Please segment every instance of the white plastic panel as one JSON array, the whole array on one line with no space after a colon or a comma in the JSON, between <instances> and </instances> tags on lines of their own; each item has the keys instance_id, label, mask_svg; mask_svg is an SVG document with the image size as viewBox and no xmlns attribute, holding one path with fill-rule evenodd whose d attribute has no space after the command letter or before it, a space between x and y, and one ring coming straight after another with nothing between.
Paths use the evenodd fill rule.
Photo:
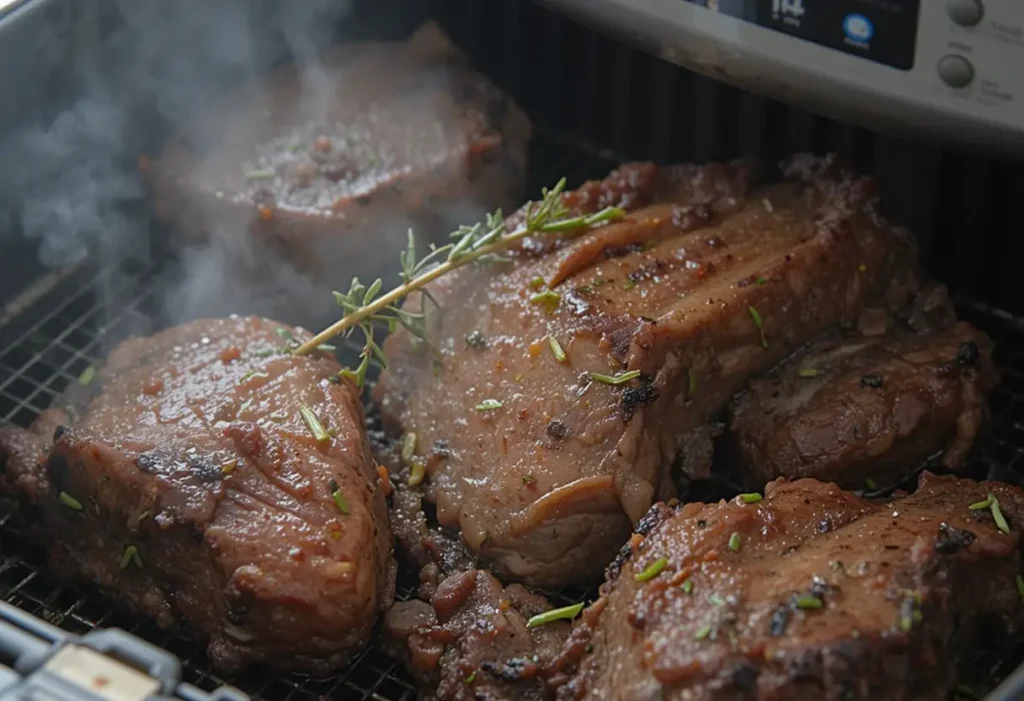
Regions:
<instances>
[{"instance_id":1,"label":"white plastic panel","mask_svg":"<svg viewBox=\"0 0 1024 701\"><path fill-rule=\"evenodd\" d=\"M804 12L787 13L789 21L804 21L821 6L833 15L837 4L876 23L885 21L885 7L918 5L894 0L706 0L699 5L684 0L546 0L586 20L592 20L623 37L635 40L664 58L710 76L791 103L806 106L830 116L884 130L925 134L1024 154L1024 3L1020 0L982 0L982 21L968 28L952 21L946 0L921 0L916 37L906 36L914 60L907 69L857 55L857 51L840 50L727 14L746 4L748 17L756 14L765 25L775 2ZM944 65L954 67L953 79L963 83L963 66L969 65L970 82L963 87L952 87L940 78L939 63L947 55L960 58ZM837 19L833 38L846 39L843 19ZM845 28L866 37L863 27L855 22Z\"/></svg>"}]
</instances>

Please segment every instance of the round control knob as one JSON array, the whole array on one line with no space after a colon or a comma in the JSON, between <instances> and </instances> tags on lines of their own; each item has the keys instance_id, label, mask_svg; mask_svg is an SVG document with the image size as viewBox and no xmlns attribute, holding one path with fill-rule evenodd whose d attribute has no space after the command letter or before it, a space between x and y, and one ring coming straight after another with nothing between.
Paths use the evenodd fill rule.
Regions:
<instances>
[{"instance_id":1,"label":"round control knob","mask_svg":"<svg viewBox=\"0 0 1024 701\"><path fill-rule=\"evenodd\" d=\"M980 22L984 14L984 8L980 0L947 0L947 12L950 18L953 22L962 26L975 26Z\"/></svg>"},{"instance_id":2,"label":"round control knob","mask_svg":"<svg viewBox=\"0 0 1024 701\"><path fill-rule=\"evenodd\" d=\"M974 70L972 65L969 60L964 57L959 55L952 54L943 57L938 64L938 74L941 80L949 86L955 88L963 88L969 85L973 81L974 75Z\"/></svg>"}]
</instances>

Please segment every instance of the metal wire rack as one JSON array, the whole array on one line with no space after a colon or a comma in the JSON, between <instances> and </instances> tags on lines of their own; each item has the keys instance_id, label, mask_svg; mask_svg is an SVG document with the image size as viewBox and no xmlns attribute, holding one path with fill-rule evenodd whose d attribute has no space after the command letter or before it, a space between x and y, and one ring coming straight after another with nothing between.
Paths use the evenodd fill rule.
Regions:
<instances>
[{"instance_id":1,"label":"metal wire rack","mask_svg":"<svg viewBox=\"0 0 1024 701\"><path fill-rule=\"evenodd\" d=\"M159 285L153 284L171 262L166 248L144 236L144 243L127 257L99 266L87 264L52 274L25 292L16 304L0 312L0 422L26 426L88 368L98 363L110 346L132 333L147 333L160 325ZM87 587L70 586L54 581L42 566L41 556L24 540L16 515L0 512L0 598L71 632L81 633L98 626L122 628L170 651L182 659L186 680L207 691L228 683L259 699L290 701L330 698L357 701L408 701L416 697L412 684L376 644L365 649L334 677L319 680L258 670L233 679L223 679L211 671L199 640L183 630L166 631L125 611ZM1004 381L991 397L992 419L989 432L978 450L972 476L995 478L1021 483L1024 475L1024 321L978 304L961 303L961 314L988 332L997 342L996 358ZM610 154L542 133L533 143L530 193L564 175L571 185L606 173L619 159ZM398 598L408 598L412 585L399 586ZM146 233L151 225L140 212L139 228Z\"/></svg>"}]
</instances>

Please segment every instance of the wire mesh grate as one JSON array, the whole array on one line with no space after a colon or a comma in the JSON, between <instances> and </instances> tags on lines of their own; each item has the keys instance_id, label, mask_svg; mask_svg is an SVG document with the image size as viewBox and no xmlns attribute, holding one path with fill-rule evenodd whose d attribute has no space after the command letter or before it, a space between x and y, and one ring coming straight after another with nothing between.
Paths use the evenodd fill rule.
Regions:
<instances>
[{"instance_id":1,"label":"wire mesh grate","mask_svg":"<svg viewBox=\"0 0 1024 701\"><path fill-rule=\"evenodd\" d=\"M0 422L26 426L91 366L96 365L111 346L128 335L153 331L159 313L154 283L168 263L166 250L148 246L102 268L85 266L62 276L56 284L0 327ZM45 571L40 554L26 543L15 515L0 515L0 598L76 634L98 626L122 628L172 652L182 660L185 680L207 690L229 683L256 698L278 701L336 698L357 701L410 701L416 696L411 682L375 642L355 657L336 676L322 680L258 670L230 680L211 672L200 640L186 632L161 630L154 623L128 613L89 588L60 584ZM1004 380L991 397L992 418L987 436L979 448L972 476L1022 482L1024 443L1024 321L977 304L962 303L961 314L989 333L998 344L995 356ZM530 193L565 176L571 185L606 174L618 158L543 133L533 144ZM412 595L412 584L399 585L399 599Z\"/></svg>"}]
</instances>

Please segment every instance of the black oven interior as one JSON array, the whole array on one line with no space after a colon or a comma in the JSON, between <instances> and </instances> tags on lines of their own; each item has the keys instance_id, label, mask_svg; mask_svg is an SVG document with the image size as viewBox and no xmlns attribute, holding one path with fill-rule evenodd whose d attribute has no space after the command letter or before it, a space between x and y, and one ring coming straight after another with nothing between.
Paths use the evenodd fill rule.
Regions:
<instances>
[{"instance_id":1,"label":"black oven interior","mask_svg":"<svg viewBox=\"0 0 1024 701\"><path fill-rule=\"evenodd\" d=\"M795 151L835 152L878 178L889 215L915 232L924 244L927 268L950 286L964 316L995 338L1003 383L993 396L991 429L978 454L975 475L1024 482L1024 309L1019 292L1019 261L1024 259L1024 167L993 153L966 153L941 144L888 137L796 109L680 69L528 1L314 2L302 13L273 2L177 3L75 3L35 0L33 11L0 21L0 95L0 302L0 421L26 425L101 356L113 340L160 326L158 290L174 264L160 227L151 222L141 187L133 180L138 154L156 151L175 123L225 88L293 57L345 39L401 39L427 18L436 18L480 68L527 110L538 131L530 152L529 193L565 175L571 185L603 174L623 159L700 162L751 154L770 164ZM75 633L101 626L119 626L167 648L184 661L186 680L208 689L229 682L258 699L412 699L414 690L399 668L375 646L358 655L337 677L322 681L263 672L225 681L209 671L198 644L184 633L162 631L85 589L57 585L40 566L40 556L22 543L17 518L6 513L0 522L0 593L4 600ZM85 237L86 262L65 270L51 264L82 257L74 246L83 240L52 239L47 230L64 225ZM72 194L79 188L110 182L114 190L82 209ZM982 658L977 665L982 679L1003 678L1012 670L1012 662Z\"/></svg>"}]
</instances>

